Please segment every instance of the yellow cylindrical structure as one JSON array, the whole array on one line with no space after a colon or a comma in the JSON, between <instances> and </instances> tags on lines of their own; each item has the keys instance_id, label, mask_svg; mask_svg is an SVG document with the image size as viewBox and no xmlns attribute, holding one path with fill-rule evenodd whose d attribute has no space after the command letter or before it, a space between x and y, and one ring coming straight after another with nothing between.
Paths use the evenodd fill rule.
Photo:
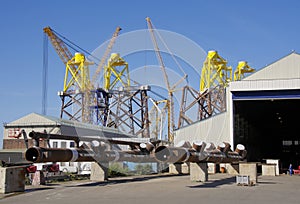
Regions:
<instances>
[{"instance_id":1,"label":"yellow cylindrical structure","mask_svg":"<svg viewBox=\"0 0 300 204\"><path fill-rule=\"evenodd\" d=\"M210 58L210 59L214 57L217 53L218 52L214 50L210 50L209 52L208 50L208 58Z\"/></svg>"},{"instance_id":2,"label":"yellow cylindrical structure","mask_svg":"<svg viewBox=\"0 0 300 204\"><path fill-rule=\"evenodd\" d=\"M243 67L247 65L247 62L245 61L239 61L238 63L238 67Z\"/></svg>"},{"instance_id":3,"label":"yellow cylindrical structure","mask_svg":"<svg viewBox=\"0 0 300 204\"><path fill-rule=\"evenodd\" d=\"M75 56L75 60L74 58L75 63L82 63L80 62L84 59L84 55L78 52L76 52L74 56Z\"/></svg>"},{"instance_id":4,"label":"yellow cylindrical structure","mask_svg":"<svg viewBox=\"0 0 300 204\"><path fill-rule=\"evenodd\" d=\"M117 53L111 53L111 55L108 61L110 62L108 63L112 63L117 61L120 57L121 56Z\"/></svg>"}]
</instances>

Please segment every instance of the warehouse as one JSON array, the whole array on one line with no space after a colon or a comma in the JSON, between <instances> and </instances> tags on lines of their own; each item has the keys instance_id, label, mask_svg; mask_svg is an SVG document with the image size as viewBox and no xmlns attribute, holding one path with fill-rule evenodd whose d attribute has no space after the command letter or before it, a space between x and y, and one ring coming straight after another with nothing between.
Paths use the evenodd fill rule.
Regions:
<instances>
[{"instance_id":1,"label":"warehouse","mask_svg":"<svg viewBox=\"0 0 300 204\"><path fill-rule=\"evenodd\" d=\"M31 131L40 132L44 132L52 134L61 134L71 136L101 136L109 138L116 137L126 138L130 138L134 135L126 134L116 129L108 128L100 126L90 124L82 123L75 121L58 118L50 116L47 116L36 113L31 113L27 115L9 123L5 123L4 128L3 149L25 149L26 147L24 141L24 134L21 133L23 129L28 135ZM68 140L69 145L58 146L61 147L71 147L75 144L71 144ZM33 146L33 143L29 137L29 146ZM43 141L41 145L46 146L46 141ZM50 145L57 147L56 143ZM55 140L51 143L56 142Z\"/></svg>"},{"instance_id":2,"label":"warehouse","mask_svg":"<svg viewBox=\"0 0 300 204\"><path fill-rule=\"evenodd\" d=\"M239 143L244 144L248 151L247 159L251 162L263 162L264 159L280 159L281 163L281 168L286 168L290 162L298 166L300 162L300 140L297 129L297 117L300 113L300 109L299 104L300 100L300 55L294 52L288 55L263 68L240 81L232 81L226 91L226 111L220 114L179 129L175 131L175 144L183 140L187 140L191 141L200 140L217 144L225 141L229 142L233 146Z\"/></svg>"},{"instance_id":3,"label":"warehouse","mask_svg":"<svg viewBox=\"0 0 300 204\"><path fill-rule=\"evenodd\" d=\"M25 140L29 142L26 144L30 147L33 146L34 142L28 135L31 131L40 132L45 132L51 134L59 134L70 136L92 136L109 138L120 139L124 141L132 140L142 142L147 142L148 138L136 138L129 134L124 133L116 129L89 124L82 123L75 121L67 120L35 113L31 113L27 115L9 123L4 124L4 128L3 149L0 153L0 160L7 162L24 162L24 155L22 156L26 149L26 145ZM74 148L76 145L73 140L55 139L50 139L49 141L45 140L39 140L39 146L44 147L49 146L55 148ZM90 171L90 162L60 162L60 168L69 170L72 172L83 172ZM84 142L80 142L81 145Z\"/></svg>"}]
</instances>

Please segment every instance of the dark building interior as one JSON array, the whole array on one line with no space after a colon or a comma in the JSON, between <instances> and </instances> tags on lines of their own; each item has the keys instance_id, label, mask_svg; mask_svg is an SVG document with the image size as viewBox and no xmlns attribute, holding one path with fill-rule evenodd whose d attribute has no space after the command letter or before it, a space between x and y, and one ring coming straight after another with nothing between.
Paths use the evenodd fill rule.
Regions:
<instances>
[{"instance_id":1,"label":"dark building interior","mask_svg":"<svg viewBox=\"0 0 300 204\"><path fill-rule=\"evenodd\" d=\"M235 145L239 143L244 144L248 151L247 160L250 162L264 162L265 159L280 159L280 165L281 171L286 170L291 162L296 169L300 164L300 119L299 121L300 113L300 99L264 99L260 100L234 100L233 104L234 118L234 141Z\"/></svg>"}]
</instances>

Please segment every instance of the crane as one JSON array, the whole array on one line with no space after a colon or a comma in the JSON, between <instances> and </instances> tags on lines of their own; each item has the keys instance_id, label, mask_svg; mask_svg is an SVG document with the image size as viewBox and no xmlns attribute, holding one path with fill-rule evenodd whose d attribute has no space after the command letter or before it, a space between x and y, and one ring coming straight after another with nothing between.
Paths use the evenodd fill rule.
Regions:
<instances>
[{"instance_id":1,"label":"crane","mask_svg":"<svg viewBox=\"0 0 300 204\"><path fill-rule=\"evenodd\" d=\"M92 115L90 109L90 107L95 107L95 101L96 103L96 107L98 107L98 101L102 101L100 102L102 103L103 99L100 100L98 97L101 95L100 93L96 94L96 97L92 94L95 93L96 83L99 78L101 72L110 53L114 44L119 33L122 29L118 26L113 34L103 55L92 77L89 85L85 90L83 97L85 98L85 101L83 105L83 109L88 110L90 110L84 113L83 116L84 117L86 122L93 123L92 119ZM101 105L103 109L103 106L104 105L107 110L108 102L107 93L102 92L104 93L101 94L107 99L105 99L106 103ZM98 119L98 112L97 114L97 121ZM98 123L98 122L99 121L95 122Z\"/></svg>"},{"instance_id":2,"label":"crane","mask_svg":"<svg viewBox=\"0 0 300 204\"><path fill-rule=\"evenodd\" d=\"M71 52L67 46L61 38L59 38L55 31L49 27L45 27L43 30L50 40L55 50L66 67L64 80L64 84L63 91L59 92L59 97L60 95L62 101L61 112L60 117L62 118L64 113L69 116L70 120L78 120L81 118L83 121L83 113L87 112L82 105L84 102L84 97L80 94L84 92L90 87L90 75L88 66L93 62L88 62L85 57L82 53L76 52L74 57ZM71 113L71 112L67 110L73 104L79 105L75 113Z\"/></svg>"},{"instance_id":3,"label":"crane","mask_svg":"<svg viewBox=\"0 0 300 204\"><path fill-rule=\"evenodd\" d=\"M45 27L43 30L48 36L53 46L63 63L66 65L69 60L73 57L72 53L71 53L65 44L54 32L50 27Z\"/></svg>"},{"instance_id":4,"label":"crane","mask_svg":"<svg viewBox=\"0 0 300 204\"><path fill-rule=\"evenodd\" d=\"M152 42L154 46L155 52L158 60L160 64L160 67L163 73L165 83L167 87L170 110L171 111L167 114L170 114L171 121L168 121L168 129L173 128L174 126L174 106L173 91L170 85L164 62L162 58L158 44L155 37L154 28L150 18L148 16L146 19L148 25L148 29L151 35ZM169 132L168 139L171 143L173 140L173 133Z\"/></svg>"},{"instance_id":5,"label":"crane","mask_svg":"<svg viewBox=\"0 0 300 204\"><path fill-rule=\"evenodd\" d=\"M65 44L55 33L50 27L46 27L45 26L44 31L48 36L51 42L57 53L65 65L66 69L64 81L64 85L63 92L67 92L70 88L76 84L79 88L82 91L88 87L90 82L89 75L89 71L88 67L85 66L93 63L86 61L85 57L82 53L76 52L74 56L72 54Z\"/></svg>"},{"instance_id":6,"label":"crane","mask_svg":"<svg viewBox=\"0 0 300 204\"><path fill-rule=\"evenodd\" d=\"M54 30L49 27L44 27L44 32L50 40L55 50L66 67L64 82L64 86L63 91L59 92L59 94L62 100L61 114L60 115L62 118L64 113L71 119L76 120L80 119L84 122L91 123L91 112L90 108L94 102L93 95L93 91L95 87L96 82L103 67L109 55L121 28L118 26L115 31L103 55L93 76L91 78L88 66L94 63L88 62L85 57L82 53L77 53L73 56L71 52L65 43L58 35ZM67 110L72 105L77 105L77 110L72 113Z\"/></svg>"},{"instance_id":7,"label":"crane","mask_svg":"<svg viewBox=\"0 0 300 204\"><path fill-rule=\"evenodd\" d=\"M105 64L106 60L107 60L109 55L116 40L117 36L118 36L120 31L122 30L121 27L118 26L113 34L107 47L104 53L104 54L101 59L99 64L91 80L91 84L95 84L98 79L102 69Z\"/></svg>"}]
</instances>

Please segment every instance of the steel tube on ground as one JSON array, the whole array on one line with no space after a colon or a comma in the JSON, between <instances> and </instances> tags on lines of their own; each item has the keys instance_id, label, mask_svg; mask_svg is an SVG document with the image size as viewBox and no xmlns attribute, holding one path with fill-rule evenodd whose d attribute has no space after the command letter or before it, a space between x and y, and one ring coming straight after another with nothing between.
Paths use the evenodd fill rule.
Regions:
<instances>
[{"instance_id":1,"label":"steel tube on ground","mask_svg":"<svg viewBox=\"0 0 300 204\"><path fill-rule=\"evenodd\" d=\"M156 159L150 154L145 154L141 152L133 151L123 151L112 150L108 151L105 151L95 156L94 159L99 162L112 161L112 162L125 161L139 163L156 162Z\"/></svg>"},{"instance_id":2,"label":"steel tube on ground","mask_svg":"<svg viewBox=\"0 0 300 204\"><path fill-rule=\"evenodd\" d=\"M223 163L232 163L237 162L243 159L243 156L236 152L228 152L227 154L216 149L216 150L209 152L205 151L201 152L198 152L193 149L190 149L177 147L159 146L155 151L154 155L157 161L169 163L191 162L202 162Z\"/></svg>"},{"instance_id":3,"label":"steel tube on ground","mask_svg":"<svg viewBox=\"0 0 300 204\"><path fill-rule=\"evenodd\" d=\"M25 152L25 156L26 160L36 163L49 162L71 162L90 161L94 161L93 157L89 154L91 153L85 150L73 149L50 148L32 147Z\"/></svg>"},{"instance_id":4,"label":"steel tube on ground","mask_svg":"<svg viewBox=\"0 0 300 204\"><path fill-rule=\"evenodd\" d=\"M156 148L154 154L156 159L161 162L172 163L184 162L188 160L190 155L189 150L186 148L180 147L176 147L158 146L160 147Z\"/></svg>"},{"instance_id":5,"label":"steel tube on ground","mask_svg":"<svg viewBox=\"0 0 300 204\"><path fill-rule=\"evenodd\" d=\"M119 151L115 150L105 151L101 152L96 155L93 151L89 151L80 149L55 148L51 148L31 147L25 152L25 156L26 160L36 163L49 162L73 162L94 161L101 162L118 161L122 161L137 162L141 163L146 162L156 162L155 158L151 155L140 152L132 151Z\"/></svg>"}]
</instances>

